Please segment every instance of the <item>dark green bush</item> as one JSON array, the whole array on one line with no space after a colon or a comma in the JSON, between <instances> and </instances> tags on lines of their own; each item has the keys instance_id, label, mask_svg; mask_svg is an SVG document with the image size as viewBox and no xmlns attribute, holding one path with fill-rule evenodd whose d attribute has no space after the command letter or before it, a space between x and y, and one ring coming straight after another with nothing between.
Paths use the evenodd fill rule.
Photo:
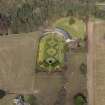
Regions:
<instances>
[{"instance_id":1,"label":"dark green bush","mask_svg":"<svg viewBox=\"0 0 105 105\"><path fill-rule=\"evenodd\" d=\"M5 91L0 89L0 99L4 97L6 94L6 92Z\"/></svg>"},{"instance_id":2,"label":"dark green bush","mask_svg":"<svg viewBox=\"0 0 105 105\"><path fill-rule=\"evenodd\" d=\"M81 63L80 68L81 73L85 75L86 75L87 71L87 65L85 63Z\"/></svg>"},{"instance_id":3,"label":"dark green bush","mask_svg":"<svg viewBox=\"0 0 105 105\"><path fill-rule=\"evenodd\" d=\"M26 101L31 105L37 105L37 100L36 96L32 95L31 95L27 96L27 97Z\"/></svg>"},{"instance_id":4,"label":"dark green bush","mask_svg":"<svg viewBox=\"0 0 105 105\"><path fill-rule=\"evenodd\" d=\"M81 93L79 93L75 95L74 98L74 104L77 105L85 105L87 102L86 97Z\"/></svg>"},{"instance_id":5,"label":"dark green bush","mask_svg":"<svg viewBox=\"0 0 105 105\"><path fill-rule=\"evenodd\" d=\"M75 23L75 20L72 16L69 20L69 24L71 25Z\"/></svg>"}]
</instances>

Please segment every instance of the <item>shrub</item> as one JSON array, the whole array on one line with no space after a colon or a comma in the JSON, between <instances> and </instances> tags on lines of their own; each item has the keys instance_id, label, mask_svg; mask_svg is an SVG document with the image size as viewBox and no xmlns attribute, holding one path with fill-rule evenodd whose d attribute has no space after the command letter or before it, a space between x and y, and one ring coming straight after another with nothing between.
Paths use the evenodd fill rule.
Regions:
<instances>
[{"instance_id":1,"label":"shrub","mask_svg":"<svg viewBox=\"0 0 105 105\"><path fill-rule=\"evenodd\" d=\"M0 99L4 97L6 94L6 92L5 91L0 89Z\"/></svg>"},{"instance_id":2,"label":"shrub","mask_svg":"<svg viewBox=\"0 0 105 105\"><path fill-rule=\"evenodd\" d=\"M86 75L87 71L87 65L84 63L83 62L80 66L80 70L83 75Z\"/></svg>"},{"instance_id":3,"label":"shrub","mask_svg":"<svg viewBox=\"0 0 105 105\"><path fill-rule=\"evenodd\" d=\"M37 100L36 96L32 95L31 95L27 96L27 97L26 101L31 105L37 105Z\"/></svg>"},{"instance_id":4,"label":"shrub","mask_svg":"<svg viewBox=\"0 0 105 105\"><path fill-rule=\"evenodd\" d=\"M72 16L69 21L70 26L71 25L75 23L75 20Z\"/></svg>"},{"instance_id":5,"label":"shrub","mask_svg":"<svg viewBox=\"0 0 105 105\"><path fill-rule=\"evenodd\" d=\"M79 93L75 95L74 98L74 104L77 105L85 105L87 102L86 97L81 93Z\"/></svg>"}]
</instances>

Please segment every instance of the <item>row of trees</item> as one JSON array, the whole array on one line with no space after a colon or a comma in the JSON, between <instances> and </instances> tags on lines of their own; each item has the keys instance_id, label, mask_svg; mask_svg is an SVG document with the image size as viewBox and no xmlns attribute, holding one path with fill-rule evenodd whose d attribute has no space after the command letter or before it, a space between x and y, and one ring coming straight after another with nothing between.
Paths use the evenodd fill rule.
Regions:
<instances>
[{"instance_id":1,"label":"row of trees","mask_svg":"<svg viewBox=\"0 0 105 105\"><path fill-rule=\"evenodd\" d=\"M13 28L13 33L23 32L27 32L35 30L42 25L48 25L53 19L63 16L65 11L64 12L64 7L65 3L64 0L31 0L31 2L27 1L23 2L18 6L17 5L17 9L15 6L15 10L11 10L11 8L8 12L10 18L11 24L12 30Z\"/></svg>"},{"instance_id":2,"label":"row of trees","mask_svg":"<svg viewBox=\"0 0 105 105\"><path fill-rule=\"evenodd\" d=\"M33 31L39 28L40 26L45 25L49 25L49 23L61 17L69 16L74 17L74 16L79 18L83 20L86 24L86 27L90 16L98 16L100 15L100 11L97 7L96 5L96 1L101 1L99 0L65 0L17 0L19 1L14 0L13 2L9 2L10 0L8 2L2 1L0 4L0 9L1 13L5 14L9 19L11 23L11 26L10 26L13 32L13 33L28 32ZM104 15L105 16L104 12L102 15ZM103 12L102 10L101 14ZM102 1L104 0L100 0Z\"/></svg>"}]
</instances>

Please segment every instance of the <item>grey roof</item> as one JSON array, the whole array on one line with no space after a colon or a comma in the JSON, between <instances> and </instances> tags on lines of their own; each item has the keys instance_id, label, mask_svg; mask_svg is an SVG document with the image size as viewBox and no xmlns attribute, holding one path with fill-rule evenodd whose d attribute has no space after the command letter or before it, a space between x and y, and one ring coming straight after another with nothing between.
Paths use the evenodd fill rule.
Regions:
<instances>
[{"instance_id":1,"label":"grey roof","mask_svg":"<svg viewBox=\"0 0 105 105\"><path fill-rule=\"evenodd\" d=\"M71 35L66 31L64 29L60 28L56 28L55 31L57 31L63 34L65 39L72 39Z\"/></svg>"}]
</instances>

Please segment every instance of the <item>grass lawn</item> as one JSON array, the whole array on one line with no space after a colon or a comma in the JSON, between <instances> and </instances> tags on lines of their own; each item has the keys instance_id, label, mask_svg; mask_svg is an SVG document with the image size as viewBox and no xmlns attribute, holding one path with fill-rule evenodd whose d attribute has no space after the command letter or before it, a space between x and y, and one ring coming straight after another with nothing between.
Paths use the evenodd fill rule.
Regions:
<instances>
[{"instance_id":1,"label":"grass lawn","mask_svg":"<svg viewBox=\"0 0 105 105\"><path fill-rule=\"evenodd\" d=\"M58 27L62 28L66 31L70 33L72 37L75 37L83 39L85 35L84 36L85 32L85 25L82 20L77 20L79 19L73 18L75 19L75 23L70 25L69 22L70 18L68 17L64 17L66 18L62 18L56 21L53 25L54 27Z\"/></svg>"},{"instance_id":2,"label":"grass lawn","mask_svg":"<svg viewBox=\"0 0 105 105\"><path fill-rule=\"evenodd\" d=\"M62 36L59 36L54 33L48 33L48 34L40 39L39 50L38 54L39 53L37 61L37 64L42 68L47 68L48 70L50 69L54 69L59 68L59 67L64 65L64 48L65 44L64 40Z\"/></svg>"}]
</instances>

